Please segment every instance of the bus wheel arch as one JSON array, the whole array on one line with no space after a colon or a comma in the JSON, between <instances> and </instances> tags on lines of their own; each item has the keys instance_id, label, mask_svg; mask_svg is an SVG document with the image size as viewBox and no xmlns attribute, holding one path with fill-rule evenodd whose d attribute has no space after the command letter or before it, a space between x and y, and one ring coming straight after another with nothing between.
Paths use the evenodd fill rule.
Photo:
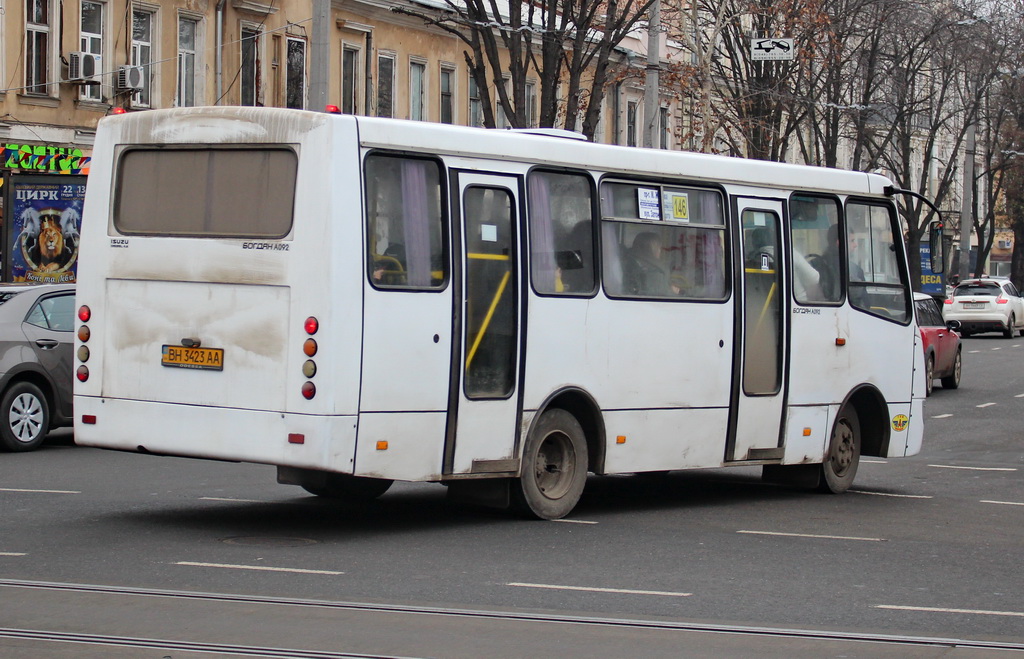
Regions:
<instances>
[{"instance_id":1,"label":"bus wheel arch","mask_svg":"<svg viewBox=\"0 0 1024 659\"><path fill-rule=\"evenodd\" d=\"M886 457L890 436L890 424L888 406L880 391L872 385L862 385L850 393L839 409L843 410L850 406L856 413L860 429L860 452L861 456Z\"/></svg>"},{"instance_id":2,"label":"bus wheel arch","mask_svg":"<svg viewBox=\"0 0 1024 659\"><path fill-rule=\"evenodd\" d=\"M600 407L591 395L585 391L577 388L566 388L553 393L540 407L534 417L532 426L536 424L545 411L556 408L564 410L571 414L581 426L586 440L588 459L588 471L603 475L605 466L605 443L606 433Z\"/></svg>"}]
</instances>

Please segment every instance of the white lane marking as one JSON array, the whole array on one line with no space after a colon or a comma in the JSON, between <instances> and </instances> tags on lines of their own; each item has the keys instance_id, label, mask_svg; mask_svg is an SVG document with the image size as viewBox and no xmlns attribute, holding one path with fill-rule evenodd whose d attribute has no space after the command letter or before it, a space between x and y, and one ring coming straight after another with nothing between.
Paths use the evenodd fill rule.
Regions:
<instances>
[{"instance_id":1,"label":"white lane marking","mask_svg":"<svg viewBox=\"0 0 1024 659\"><path fill-rule=\"evenodd\" d=\"M873 460L864 459L860 460L861 463L878 464L887 464L889 463L885 460Z\"/></svg>"},{"instance_id":2,"label":"white lane marking","mask_svg":"<svg viewBox=\"0 0 1024 659\"><path fill-rule=\"evenodd\" d=\"M264 503L263 501L250 499L230 498L208 497L199 497L200 500L214 501L233 502L243 502L260 503Z\"/></svg>"},{"instance_id":3,"label":"white lane marking","mask_svg":"<svg viewBox=\"0 0 1024 659\"><path fill-rule=\"evenodd\" d=\"M1013 397L1017 398L1024 398L1024 393L1020 394L1018 394Z\"/></svg>"},{"instance_id":4,"label":"white lane marking","mask_svg":"<svg viewBox=\"0 0 1024 659\"><path fill-rule=\"evenodd\" d=\"M652 595L658 596L681 597L687 597L692 596L692 593L665 591L656 591L591 587L528 583L512 582L505 585L513 587L536 588L541 589L562 590L623 594Z\"/></svg>"},{"instance_id":5,"label":"white lane marking","mask_svg":"<svg viewBox=\"0 0 1024 659\"><path fill-rule=\"evenodd\" d=\"M27 553L21 552L0 552L0 556L13 557L27 556Z\"/></svg>"},{"instance_id":6,"label":"white lane marking","mask_svg":"<svg viewBox=\"0 0 1024 659\"><path fill-rule=\"evenodd\" d=\"M550 521L565 523L592 525L598 524L598 521L579 520L571 519L556 519Z\"/></svg>"},{"instance_id":7,"label":"white lane marking","mask_svg":"<svg viewBox=\"0 0 1024 659\"><path fill-rule=\"evenodd\" d=\"M953 414L947 413L946 414L936 415L931 417L931 418L936 419L942 419L949 418L953 416Z\"/></svg>"},{"instance_id":8,"label":"white lane marking","mask_svg":"<svg viewBox=\"0 0 1024 659\"><path fill-rule=\"evenodd\" d=\"M997 616L1024 617L1024 612L964 609L935 607L923 607L899 605L875 605L874 608L894 610L946 613L988 615Z\"/></svg>"},{"instance_id":9,"label":"white lane marking","mask_svg":"<svg viewBox=\"0 0 1024 659\"><path fill-rule=\"evenodd\" d=\"M934 496L926 495L917 495L901 494L865 491L857 490L849 490L851 493L890 497L920 499L932 499Z\"/></svg>"},{"instance_id":10,"label":"white lane marking","mask_svg":"<svg viewBox=\"0 0 1024 659\"><path fill-rule=\"evenodd\" d=\"M3 488L0 488L0 491L23 493L43 493L66 494L81 494L81 491L58 490L36 489Z\"/></svg>"},{"instance_id":11,"label":"white lane marking","mask_svg":"<svg viewBox=\"0 0 1024 659\"><path fill-rule=\"evenodd\" d=\"M867 537L857 537L829 535L807 534L745 530L740 530L736 533L747 534L765 535L772 536L796 537L824 539L851 540L881 542L885 540L881 538Z\"/></svg>"},{"instance_id":12,"label":"white lane marking","mask_svg":"<svg viewBox=\"0 0 1024 659\"><path fill-rule=\"evenodd\" d=\"M993 347L995 348L991 348L991 350L996 351L1001 349L1001 347Z\"/></svg>"},{"instance_id":13,"label":"white lane marking","mask_svg":"<svg viewBox=\"0 0 1024 659\"><path fill-rule=\"evenodd\" d=\"M211 563L199 562L181 561L172 564L185 566L204 567L266 571L308 574L341 575L345 572L335 571L319 570L262 566Z\"/></svg>"},{"instance_id":14,"label":"white lane marking","mask_svg":"<svg viewBox=\"0 0 1024 659\"><path fill-rule=\"evenodd\" d=\"M996 504L1003 505L1020 506L1024 506L1024 502L999 501L993 500L981 500L981 503Z\"/></svg>"},{"instance_id":15,"label":"white lane marking","mask_svg":"<svg viewBox=\"0 0 1024 659\"><path fill-rule=\"evenodd\" d=\"M960 466L952 465L929 464L928 467L952 469L984 471L1003 471L1014 472L1018 470L1015 468L981 467Z\"/></svg>"},{"instance_id":16,"label":"white lane marking","mask_svg":"<svg viewBox=\"0 0 1024 659\"><path fill-rule=\"evenodd\" d=\"M980 350L973 350L969 351L969 354L975 354L980 352Z\"/></svg>"},{"instance_id":17,"label":"white lane marking","mask_svg":"<svg viewBox=\"0 0 1024 659\"><path fill-rule=\"evenodd\" d=\"M975 407L978 408L986 408L988 407L997 405L997 403L993 402L987 402L989 403L980 404Z\"/></svg>"}]
</instances>

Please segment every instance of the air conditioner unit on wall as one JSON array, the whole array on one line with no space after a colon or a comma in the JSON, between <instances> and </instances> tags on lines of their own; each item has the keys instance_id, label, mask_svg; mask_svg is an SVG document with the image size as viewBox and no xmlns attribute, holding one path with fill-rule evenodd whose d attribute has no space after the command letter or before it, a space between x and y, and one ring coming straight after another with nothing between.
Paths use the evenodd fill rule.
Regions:
<instances>
[{"instance_id":1,"label":"air conditioner unit on wall","mask_svg":"<svg viewBox=\"0 0 1024 659\"><path fill-rule=\"evenodd\" d=\"M117 88L121 90L142 90L145 86L145 73L142 66L130 65L123 65L118 68L117 77Z\"/></svg>"},{"instance_id":2,"label":"air conditioner unit on wall","mask_svg":"<svg viewBox=\"0 0 1024 659\"><path fill-rule=\"evenodd\" d=\"M70 52L68 61L69 67L68 82L80 84L97 84L101 82L101 56L96 54L85 52Z\"/></svg>"}]
</instances>

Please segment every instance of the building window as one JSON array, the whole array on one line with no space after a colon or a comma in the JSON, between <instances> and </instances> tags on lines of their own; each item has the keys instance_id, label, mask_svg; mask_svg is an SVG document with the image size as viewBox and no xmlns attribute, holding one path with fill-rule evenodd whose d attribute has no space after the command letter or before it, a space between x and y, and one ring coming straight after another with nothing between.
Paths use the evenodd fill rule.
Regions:
<instances>
[{"instance_id":1,"label":"building window","mask_svg":"<svg viewBox=\"0 0 1024 659\"><path fill-rule=\"evenodd\" d=\"M450 124L454 123L454 101L453 103L455 70L449 67L442 67L440 73L440 122Z\"/></svg>"},{"instance_id":2,"label":"building window","mask_svg":"<svg viewBox=\"0 0 1024 659\"><path fill-rule=\"evenodd\" d=\"M627 146L637 146L637 121L638 103L630 100L627 104L627 115L626 138Z\"/></svg>"},{"instance_id":3,"label":"building window","mask_svg":"<svg viewBox=\"0 0 1024 659\"><path fill-rule=\"evenodd\" d=\"M410 76L409 81L410 85L409 100L409 118L413 120L424 120L425 94L425 65L421 62L410 62Z\"/></svg>"},{"instance_id":4,"label":"building window","mask_svg":"<svg viewBox=\"0 0 1024 659\"><path fill-rule=\"evenodd\" d=\"M191 107L196 105L195 91L196 85L196 73L198 21L191 18L179 17L178 24L178 77L177 84L176 105L180 107Z\"/></svg>"},{"instance_id":5,"label":"building window","mask_svg":"<svg viewBox=\"0 0 1024 659\"><path fill-rule=\"evenodd\" d=\"M380 54L378 57L378 77L377 100L377 116L384 117L393 117L393 109L394 69L395 60L393 54Z\"/></svg>"},{"instance_id":6,"label":"building window","mask_svg":"<svg viewBox=\"0 0 1024 659\"><path fill-rule=\"evenodd\" d=\"M260 92L260 58L259 54L260 44L260 33L254 29L243 28L241 43L241 95L240 104L244 106L255 106L259 104Z\"/></svg>"},{"instance_id":7,"label":"building window","mask_svg":"<svg viewBox=\"0 0 1024 659\"><path fill-rule=\"evenodd\" d=\"M659 108L660 134L660 149L669 149L669 137L670 133L669 128L669 109L663 106Z\"/></svg>"},{"instance_id":8,"label":"building window","mask_svg":"<svg viewBox=\"0 0 1024 659\"><path fill-rule=\"evenodd\" d=\"M305 95L306 81L305 77L306 45L304 40L293 38L288 38L287 45L287 86L286 107L296 109L305 109Z\"/></svg>"},{"instance_id":9,"label":"building window","mask_svg":"<svg viewBox=\"0 0 1024 659\"><path fill-rule=\"evenodd\" d=\"M81 7L81 22L80 51L97 55L102 63L103 21L103 3L83 1ZM81 86L79 98L83 100L102 101L102 93L100 85L91 84Z\"/></svg>"},{"instance_id":10,"label":"building window","mask_svg":"<svg viewBox=\"0 0 1024 659\"><path fill-rule=\"evenodd\" d=\"M132 64L141 67L143 72L143 89L136 91L131 104L140 107L150 107L152 100L151 94L153 73L151 67L153 55L153 30L154 14L146 11L133 11L132 56Z\"/></svg>"},{"instance_id":11,"label":"building window","mask_svg":"<svg viewBox=\"0 0 1024 659\"><path fill-rule=\"evenodd\" d=\"M342 57L342 91L341 108L343 113L350 114L357 114L357 95L359 75L359 49L346 46L343 50Z\"/></svg>"},{"instance_id":12,"label":"building window","mask_svg":"<svg viewBox=\"0 0 1024 659\"><path fill-rule=\"evenodd\" d=\"M482 103L479 92L479 88L474 77L470 73L469 82L469 126L482 127L484 124Z\"/></svg>"},{"instance_id":13,"label":"building window","mask_svg":"<svg viewBox=\"0 0 1024 659\"><path fill-rule=\"evenodd\" d=\"M35 94L47 94L50 81L50 67L51 19L50 0L26 0L26 45L25 57L26 65L25 92Z\"/></svg>"},{"instance_id":14,"label":"building window","mask_svg":"<svg viewBox=\"0 0 1024 659\"><path fill-rule=\"evenodd\" d=\"M525 91L525 116L527 127L535 127L538 125L537 114L537 86L536 82L531 80L526 82Z\"/></svg>"},{"instance_id":15,"label":"building window","mask_svg":"<svg viewBox=\"0 0 1024 659\"><path fill-rule=\"evenodd\" d=\"M500 93L497 89L495 93L496 97L497 114L496 123L497 127L503 129L507 129L511 127L511 123L509 120L501 101ZM510 79L505 76L502 81L502 85L509 96L508 91Z\"/></svg>"}]
</instances>

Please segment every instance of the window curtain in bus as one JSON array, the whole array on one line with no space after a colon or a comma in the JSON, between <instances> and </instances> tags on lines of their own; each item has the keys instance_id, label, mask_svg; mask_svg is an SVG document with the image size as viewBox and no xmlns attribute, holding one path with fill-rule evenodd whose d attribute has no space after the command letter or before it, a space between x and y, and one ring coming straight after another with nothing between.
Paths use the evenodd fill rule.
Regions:
<instances>
[{"instance_id":1,"label":"window curtain in bus","mask_svg":"<svg viewBox=\"0 0 1024 659\"><path fill-rule=\"evenodd\" d=\"M558 277L554 255L555 250L551 211L550 184L544 175L535 175L530 177L528 183L529 195L530 227L531 233L530 237L533 281L535 288L542 292L560 292L562 287Z\"/></svg>"},{"instance_id":2,"label":"window curtain in bus","mask_svg":"<svg viewBox=\"0 0 1024 659\"><path fill-rule=\"evenodd\" d=\"M428 161L412 160L403 160L401 164L401 186L403 217L403 236L406 262L407 282L409 286L426 287L431 286L431 265L429 197L427 180L428 168L436 168L436 164Z\"/></svg>"}]
</instances>

